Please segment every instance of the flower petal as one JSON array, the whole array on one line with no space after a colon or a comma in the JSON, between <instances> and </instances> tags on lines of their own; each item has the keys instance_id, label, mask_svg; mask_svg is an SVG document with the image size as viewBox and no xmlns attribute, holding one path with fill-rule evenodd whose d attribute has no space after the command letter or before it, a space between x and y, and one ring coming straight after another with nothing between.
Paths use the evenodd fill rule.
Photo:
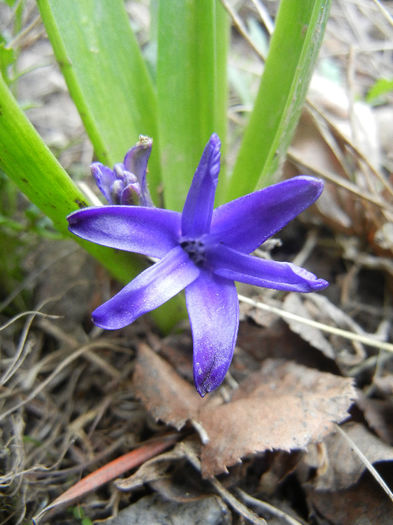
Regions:
<instances>
[{"instance_id":1,"label":"flower petal","mask_svg":"<svg viewBox=\"0 0 393 525\"><path fill-rule=\"evenodd\" d=\"M110 330L122 328L130 324L140 316L160 306L178 293L198 277L200 270L190 260L187 254L179 247L175 247L163 259L140 274L112 298L95 310L92 314L93 321L98 326Z\"/></svg>"},{"instance_id":2,"label":"flower petal","mask_svg":"<svg viewBox=\"0 0 393 525\"><path fill-rule=\"evenodd\" d=\"M180 214L176 212L162 209L133 206L104 206L86 208L73 213L67 217L70 231L80 237L89 241L114 248L160 258L177 245L180 232Z\"/></svg>"},{"instance_id":3,"label":"flower petal","mask_svg":"<svg viewBox=\"0 0 393 525\"><path fill-rule=\"evenodd\" d=\"M90 169L93 176L99 189L106 199L109 204L114 204L111 193L111 189L112 185L116 179L115 173L108 167L99 162L95 162L90 165Z\"/></svg>"},{"instance_id":4,"label":"flower petal","mask_svg":"<svg viewBox=\"0 0 393 525\"><path fill-rule=\"evenodd\" d=\"M258 286L280 290L302 292L311 292L323 289L327 287L329 283L323 279L319 279L312 273L298 266L291 263L266 260L239 252L223 245L220 245L209 249L207 256L209 266L215 274L228 279Z\"/></svg>"},{"instance_id":5,"label":"flower petal","mask_svg":"<svg viewBox=\"0 0 393 525\"><path fill-rule=\"evenodd\" d=\"M151 153L153 141L150 137L140 135L138 142L135 146L128 151L124 158L124 166L126 170L132 173L136 176L141 188L141 205L146 206L153 206L147 184L146 177L148 161Z\"/></svg>"},{"instance_id":6,"label":"flower petal","mask_svg":"<svg viewBox=\"0 0 393 525\"><path fill-rule=\"evenodd\" d=\"M243 252L249 253L253 251L268 238L284 227L287 223L309 206L318 198L323 189L323 181L310 176L298 176L268 187L256 192L246 195L219 207L214 211L211 228L211 233L218 240L226 245Z\"/></svg>"},{"instance_id":7,"label":"flower petal","mask_svg":"<svg viewBox=\"0 0 393 525\"><path fill-rule=\"evenodd\" d=\"M193 178L184 206L182 216L182 234L185 236L195 237L203 234L209 231L213 211L215 194L220 166L220 148L221 144L218 136L214 133L210 138L205 148L200 161Z\"/></svg>"},{"instance_id":8,"label":"flower petal","mask_svg":"<svg viewBox=\"0 0 393 525\"><path fill-rule=\"evenodd\" d=\"M231 363L236 340L239 322L239 306L236 288L233 282L202 270L200 276L186 288L186 302L191 324L193 339L194 382L199 394L202 396L220 386Z\"/></svg>"}]
</instances>

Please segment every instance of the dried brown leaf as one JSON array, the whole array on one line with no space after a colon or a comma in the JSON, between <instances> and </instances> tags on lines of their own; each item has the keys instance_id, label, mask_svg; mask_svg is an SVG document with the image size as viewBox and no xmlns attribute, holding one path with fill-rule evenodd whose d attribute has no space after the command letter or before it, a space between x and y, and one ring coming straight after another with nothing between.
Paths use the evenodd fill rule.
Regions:
<instances>
[{"instance_id":1,"label":"dried brown leaf","mask_svg":"<svg viewBox=\"0 0 393 525\"><path fill-rule=\"evenodd\" d=\"M202 474L207 477L227 471L227 467L241 461L242 457L252 453L275 449L286 451L305 448L311 441L319 441L332 430L332 423L342 421L347 415L347 411L356 395L351 380L281 360L267 359L261 370L251 375L242 383L229 402L224 404L219 396L211 397L209 401L200 399L191 385L178 376L173 368L146 345L142 345L139 350L134 379L135 391L155 418L180 428L189 420L197 421L208 438L202 449Z\"/></svg>"},{"instance_id":2,"label":"dried brown leaf","mask_svg":"<svg viewBox=\"0 0 393 525\"><path fill-rule=\"evenodd\" d=\"M173 426L180 430L186 422L194 417L204 402L197 394L194 388L186 381L180 377L172 367L145 344L141 344L138 349L138 352L133 380L134 390L136 395L155 418Z\"/></svg>"},{"instance_id":3,"label":"dried brown leaf","mask_svg":"<svg viewBox=\"0 0 393 525\"><path fill-rule=\"evenodd\" d=\"M358 484L348 489L334 492L328 491L320 491L309 489L307 491L308 505L315 511L314 517L318 516L318 524L324 523L346 525L390 525L393 521L393 508L391 503L374 481L368 477L362 477Z\"/></svg>"},{"instance_id":4,"label":"dried brown leaf","mask_svg":"<svg viewBox=\"0 0 393 525\"><path fill-rule=\"evenodd\" d=\"M214 407L210 406L201 411L200 419L211 441L202 449L202 473L207 477L227 471L226 467L239 462L243 456L253 453L276 449L287 450L303 448L312 441L319 441L332 430L332 423L341 421L347 417L347 411L355 396L352 380L306 368L291 362L285 362L278 360L267 360L260 371L253 374L242 384L230 403Z\"/></svg>"},{"instance_id":5,"label":"dried brown leaf","mask_svg":"<svg viewBox=\"0 0 393 525\"><path fill-rule=\"evenodd\" d=\"M297 334L314 347L321 351L325 356L331 359L335 359L335 351L329 342L318 329L292 320L286 320L291 330ZM289 294L284 301L284 308L290 312L292 312L307 318L311 318L301 299L297 294Z\"/></svg>"},{"instance_id":6,"label":"dried brown leaf","mask_svg":"<svg viewBox=\"0 0 393 525\"><path fill-rule=\"evenodd\" d=\"M393 446L393 407L391 401L388 399L378 399L366 397L363 393L360 393L357 404L362 411L365 419L371 429L373 429L378 436L385 442Z\"/></svg>"},{"instance_id":7,"label":"dried brown leaf","mask_svg":"<svg viewBox=\"0 0 393 525\"><path fill-rule=\"evenodd\" d=\"M290 312L300 315L305 318L315 320L365 336L364 330L347 314L335 305L326 297L316 294L309 294L307 298L294 294L289 294L284 301L284 308ZM363 346L356 340L352 341L350 345L341 338L334 335L328 338L319 330L293 320L286 320L292 331L296 333L306 341L332 359L336 359L340 365L354 366L365 359L366 354Z\"/></svg>"},{"instance_id":8,"label":"dried brown leaf","mask_svg":"<svg viewBox=\"0 0 393 525\"><path fill-rule=\"evenodd\" d=\"M45 515L49 512L53 515L59 509L94 490L124 473L124 472L142 464L156 454L158 454L176 442L177 438L177 434L168 434L119 457L103 466L97 470L89 474L73 485L50 504L39 512L33 519L33 523L37 525Z\"/></svg>"},{"instance_id":9,"label":"dried brown leaf","mask_svg":"<svg viewBox=\"0 0 393 525\"><path fill-rule=\"evenodd\" d=\"M318 490L327 490L336 491L348 488L356 483L366 468L366 467L359 457L352 451L349 445L339 433L332 433L325 440L327 458L324 467L318 471L313 483L314 488ZM393 460L393 448L385 444L378 438L366 430L363 425L356 423L347 423L343 428L349 437L368 459L370 463Z\"/></svg>"}]
</instances>

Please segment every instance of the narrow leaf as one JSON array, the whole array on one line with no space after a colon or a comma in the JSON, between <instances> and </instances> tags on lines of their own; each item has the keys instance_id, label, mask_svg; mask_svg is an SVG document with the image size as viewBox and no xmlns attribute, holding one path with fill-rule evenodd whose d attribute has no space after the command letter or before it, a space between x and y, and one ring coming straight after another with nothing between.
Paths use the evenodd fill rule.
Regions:
<instances>
[{"instance_id":1,"label":"narrow leaf","mask_svg":"<svg viewBox=\"0 0 393 525\"><path fill-rule=\"evenodd\" d=\"M140 134L151 136L154 141L154 146L149 164L150 169L149 182L153 197L160 178L158 134L156 120L156 99L148 72L130 25L123 1L118 0L38 0L39 9L58 62L67 83L71 95L78 109L99 160L109 165L122 161L125 153L136 141Z\"/></svg>"},{"instance_id":2,"label":"narrow leaf","mask_svg":"<svg viewBox=\"0 0 393 525\"><path fill-rule=\"evenodd\" d=\"M146 461L173 445L179 438L179 434L168 434L119 457L83 478L78 482L67 490L39 513L32 521L36 523L48 512L58 507L68 504L98 488L129 470L142 464Z\"/></svg>"},{"instance_id":3,"label":"narrow leaf","mask_svg":"<svg viewBox=\"0 0 393 525\"><path fill-rule=\"evenodd\" d=\"M298 2L291 0L282 0L277 17L275 29L271 40L269 52L256 101L240 148L225 200L230 200L271 183L274 176L284 159L295 129L306 95L309 82L321 44L328 15L330 0L305 0Z\"/></svg>"},{"instance_id":4,"label":"narrow leaf","mask_svg":"<svg viewBox=\"0 0 393 525\"><path fill-rule=\"evenodd\" d=\"M228 22L221 4L216 0L172 0L168 2L162 1L159 4L158 23L158 41L157 80L159 127L162 152L162 164L164 188L164 195L166 207L178 210L182 208L191 180L205 145L213 132L217 132L224 143L226 132L226 55L228 36Z\"/></svg>"}]
</instances>

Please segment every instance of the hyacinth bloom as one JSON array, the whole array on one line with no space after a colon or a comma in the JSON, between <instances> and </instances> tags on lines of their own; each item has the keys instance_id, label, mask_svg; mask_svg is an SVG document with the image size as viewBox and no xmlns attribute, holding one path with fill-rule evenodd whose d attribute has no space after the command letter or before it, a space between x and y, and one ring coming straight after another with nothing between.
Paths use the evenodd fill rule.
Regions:
<instances>
[{"instance_id":1,"label":"hyacinth bloom","mask_svg":"<svg viewBox=\"0 0 393 525\"><path fill-rule=\"evenodd\" d=\"M146 179L147 165L150 155L152 147L152 139L148 137L141 135L137 144L126 153L123 163L119 163L114 166L113 170L99 162L94 162L91 166L91 171L97 185L109 204L114 205L132 205L153 206L152 201L148 189Z\"/></svg>"},{"instance_id":2,"label":"hyacinth bloom","mask_svg":"<svg viewBox=\"0 0 393 525\"><path fill-rule=\"evenodd\" d=\"M95 324L105 329L118 329L130 324L140 316L158 307L184 289L193 337L193 361L195 386L201 396L217 388L223 380L231 362L237 336L239 321L239 307L235 281L286 291L311 292L325 288L329 284L308 271L293 264L262 259L249 254L315 201L322 192L324 182L311 176L299 176L244 196L214 209L214 200L220 166L220 140L214 133L208 142L194 176L182 213L146 206L107 206L86 208L68 216L70 231L84 239L106 246L150 256L159 260L135 278L116 295L94 311L92 315Z\"/></svg>"}]
</instances>

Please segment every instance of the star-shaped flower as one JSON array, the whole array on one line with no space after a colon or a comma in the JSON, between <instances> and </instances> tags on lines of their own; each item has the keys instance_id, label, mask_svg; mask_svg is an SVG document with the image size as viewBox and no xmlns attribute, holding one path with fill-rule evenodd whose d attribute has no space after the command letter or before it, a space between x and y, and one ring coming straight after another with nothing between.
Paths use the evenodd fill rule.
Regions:
<instances>
[{"instance_id":1,"label":"star-shaped flower","mask_svg":"<svg viewBox=\"0 0 393 525\"><path fill-rule=\"evenodd\" d=\"M217 388L223 380L231 362L237 336L239 321L239 307L235 281L286 291L311 292L325 288L329 283L295 264L262 259L249 254L315 201L322 192L324 182L311 176L299 176L244 196L214 209L214 200L220 166L220 140L214 133L208 142L194 176L182 213L146 206L107 206L87 208L71 214L68 218L70 231L82 238L99 244L160 259L135 278L116 295L94 311L92 315L95 324L105 329L118 329L130 324L140 316L158 307L184 289L193 338L193 360L195 385L201 396Z\"/></svg>"}]
</instances>

